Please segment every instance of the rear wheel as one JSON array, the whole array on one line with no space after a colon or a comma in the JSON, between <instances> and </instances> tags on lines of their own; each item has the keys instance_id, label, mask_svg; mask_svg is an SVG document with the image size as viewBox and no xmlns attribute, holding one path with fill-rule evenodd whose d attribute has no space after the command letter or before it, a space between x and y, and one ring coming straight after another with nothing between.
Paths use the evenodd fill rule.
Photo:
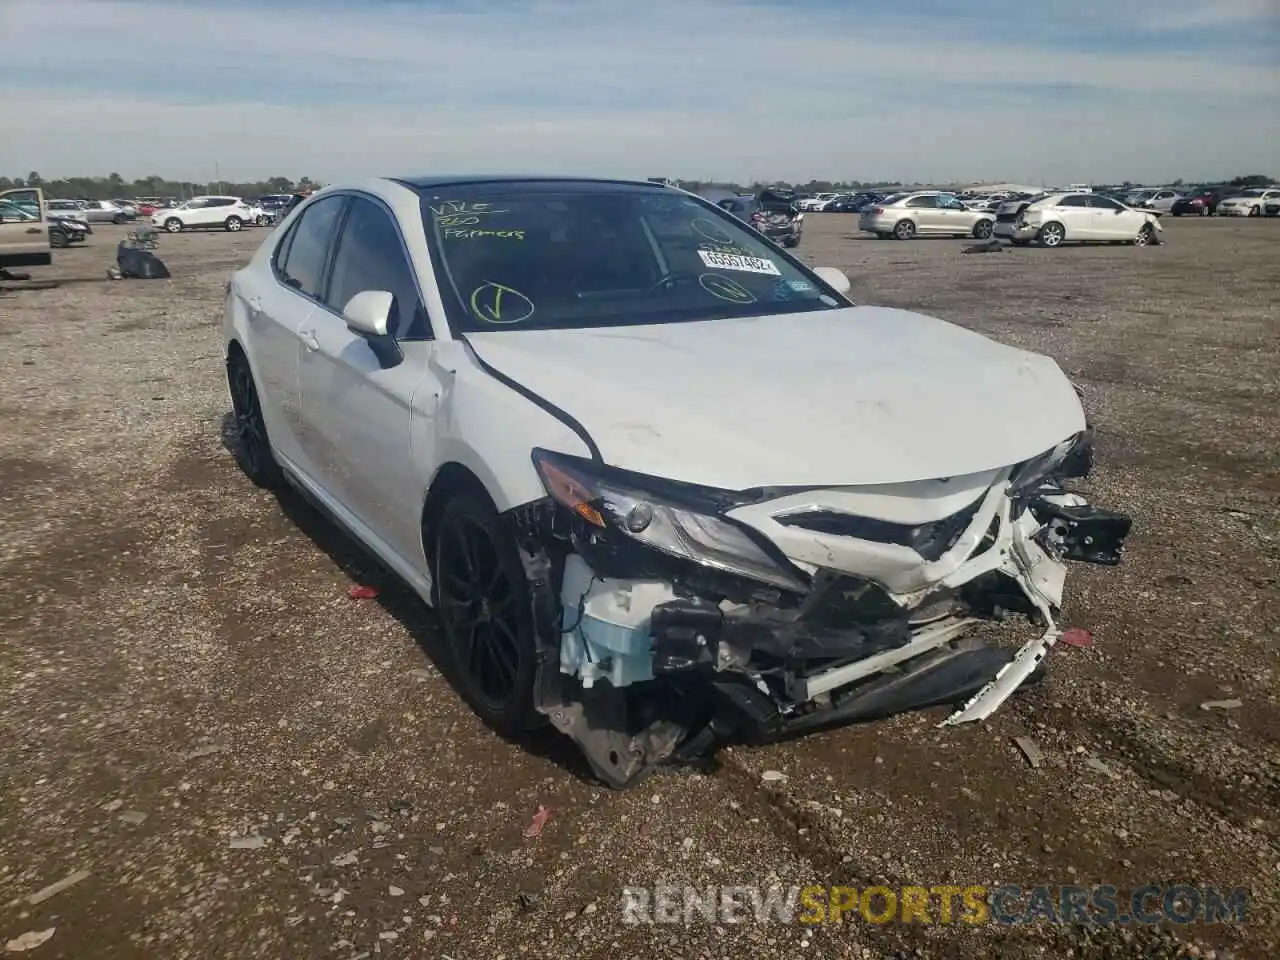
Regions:
<instances>
[{"instance_id":1,"label":"rear wheel","mask_svg":"<svg viewBox=\"0 0 1280 960\"><path fill-rule=\"evenodd\" d=\"M433 569L436 601L448 653L463 697L486 723L502 734L513 735L534 726L538 718L532 703L537 649L528 585L515 543L493 506L477 493L463 492L446 502L436 527Z\"/></svg>"},{"instance_id":2,"label":"rear wheel","mask_svg":"<svg viewBox=\"0 0 1280 960\"><path fill-rule=\"evenodd\" d=\"M241 230L244 222L237 216L228 216L224 223L225 230L229 232L237 232Z\"/></svg>"},{"instance_id":3,"label":"rear wheel","mask_svg":"<svg viewBox=\"0 0 1280 960\"><path fill-rule=\"evenodd\" d=\"M1065 230L1061 224L1056 222L1050 222L1042 227L1038 233L1037 240L1041 246L1050 248L1059 246L1065 240Z\"/></svg>"},{"instance_id":4,"label":"rear wheel","mask_svg":"<svg viewBox=\"0 0 1280 960\"><path fill-rule=\"evenodd\" d=\"M117 225L121 225L126 222L127 218L122 212L117 214L112 217L112 222Z\"/></svg>"},{"instance_id":5,"label":"rear wheel","mask_svg":"<svg viewBox=\"0 0 1280 960\"><path fill-rule=\"evenodd\" d=\"M279 487L283 479L281 471L272 453L256 385L247 358L237 350L227 361L228 386L233 406L234 454L243 471L255 485L268 489Z\"/></svg>"},{"instance_id":6,"label":"rear wheel","mask_svg":"<svg viewBox=\"0 0 1280 960\"><path fill-rule=\"evenodd\" d=\"M913 221L907 219L903 219L896 224L892 235L897 239L905 241L914 237L916 233L916 227Z\"/></svg>"},{"instance_id":7,"label":"rear wheel","mask_svg":"<svg viewBox=\"0 0 1280 960\"><path fill-rule=\"evenodd\" d=\"M972 233L973 237L982 240L990 239L993 233L993 225L992 221L983 219L977 222L973 228Z\"/></svg>"},{"instance_id":8,"label":"rear wheel","mask_svg":"<svg viewBox=\"0 0 1280 960\"><path fill-rule=\"evenodd\" d=\"M1247 216L1254 217L1260 216L1261 211L1259 206L1255 204L1251 207Z\"/></svg>"}]
</instances>

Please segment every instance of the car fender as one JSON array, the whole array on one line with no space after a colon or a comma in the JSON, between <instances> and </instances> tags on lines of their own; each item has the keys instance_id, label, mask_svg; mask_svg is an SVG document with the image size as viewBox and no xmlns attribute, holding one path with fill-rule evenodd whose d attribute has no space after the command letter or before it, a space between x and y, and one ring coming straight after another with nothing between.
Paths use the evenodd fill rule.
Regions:
<instances>
[{"instance_id":1,"label":"car fender","mask_svg":"<svg viewBox=\"0 0 1280 960\"><path fill-rule=\"evenodd\" d=\"M522 393L482 367L464 341L437 342L428 364L440 389L415 401L412 443L420 475L430 478L424 486L424 497L441 472L449 463L461 465L478 478L500 512L544 497L547 493L531 461L534 446L589 458L592 449L564 417Z\"/></svg>"}]
</instances>

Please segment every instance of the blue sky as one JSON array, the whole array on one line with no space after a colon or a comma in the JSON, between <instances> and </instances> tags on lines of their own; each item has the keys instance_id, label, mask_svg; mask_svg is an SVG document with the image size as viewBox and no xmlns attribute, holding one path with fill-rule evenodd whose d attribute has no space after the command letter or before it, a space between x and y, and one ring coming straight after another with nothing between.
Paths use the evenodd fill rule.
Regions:
<instances>
[{"instance_id":1,"label":"blue sky","mask_svg":"<svg viewBox=\"0 0 1280 960\"><path fill-rule=\"evenodd\" d=\"M479 170L721 178L1085 181L1203 179L1257 171L1280 176L1280 0L916 0L908 4L853 0L400 0L0 0L0 29L8 40L0 69L0 163L3 173L163 175L196 179L250 179L278 174L330 180L371 174Z\"/></svg>"}]
</instances>

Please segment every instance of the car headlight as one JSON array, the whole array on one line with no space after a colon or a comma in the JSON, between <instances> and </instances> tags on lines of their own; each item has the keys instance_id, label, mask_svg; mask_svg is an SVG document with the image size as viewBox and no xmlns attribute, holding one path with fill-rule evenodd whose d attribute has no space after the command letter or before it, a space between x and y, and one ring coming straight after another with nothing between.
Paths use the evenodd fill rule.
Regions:
<instances>
[{"instance_id":1,"label":"car headlight","mask_svg":"<svg viewBox=\"0 0 1280 960\"><path fill-rule=\"evenodd\" d=\"M741 527L722 518L643 489L645 479L617 476L611 470L581 459L536 448L532 452L533 463L547 491L555 501L594 528L616 532L657 551L719 571L748 578L800 593L808 589L805 583L768 554Z\"/></svg>"}]
</instances>

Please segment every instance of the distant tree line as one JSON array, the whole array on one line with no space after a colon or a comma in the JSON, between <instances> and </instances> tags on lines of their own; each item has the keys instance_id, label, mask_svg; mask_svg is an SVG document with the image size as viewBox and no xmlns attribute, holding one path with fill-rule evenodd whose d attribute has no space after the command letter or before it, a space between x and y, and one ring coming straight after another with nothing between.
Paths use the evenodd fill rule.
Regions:
<instances>
[{"instance_id":1,"label":"distant tree line","mask_svg":"<svg viewBox=\"0 0 1280 960\"><path fill-rule=\"evenodd\" d=\"M322 185L306 176L296 179L280 176L254 182L207 182L175 181L156 175L129 181L115 172L105 177L73 177L46 180L36 171L31 171L26 177L14 178L0 177L0 190L25 187L40 187L48 197L76 199L107 200L115 198L128 199L139 197L175 197L181 199L206 194L222 194L246 197L255 197L266 194L284 194L317 189Z\"/></svg>"}]
</instances>

